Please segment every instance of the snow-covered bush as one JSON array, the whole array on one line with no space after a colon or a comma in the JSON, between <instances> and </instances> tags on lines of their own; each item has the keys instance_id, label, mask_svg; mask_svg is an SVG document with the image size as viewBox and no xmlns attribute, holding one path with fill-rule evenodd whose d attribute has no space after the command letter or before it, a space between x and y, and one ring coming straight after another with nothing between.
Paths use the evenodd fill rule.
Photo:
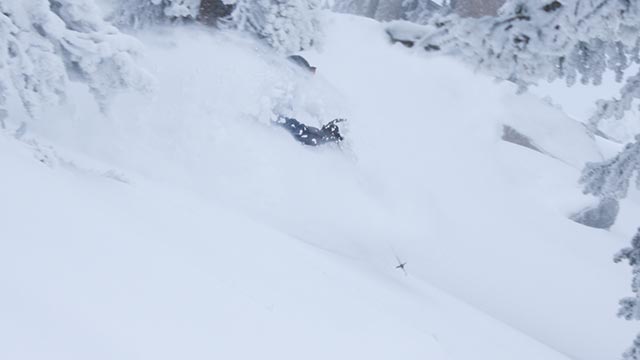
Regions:
<instances>
[{"instance_id":1,"label":"snow-covered bush","mask_svg":"<svg viewBox=\"0 0 640 360\"><path fill-rule=\"evenodd\" d=\"M320 1L316 0L238 0L229 22L232 27L250 32L263 39L279 52L290 53L309 48L316 43L320 35L320 20L319 15Z\"/></svg>"},{"instance_id":2,"label":"snow-covered bush","mask_svg":"<svg viewBox=\"0 0 640 360\"><path fill-rule=\"evenodd\" d=\"M41 117L44 106L63 101L70 78L85 82L101 106L105 106L109 97L119 90L125 88L144 89L148 84L148 75L135 64L134 57L137 46L135 39L125 35L103 20L99 10L91 0L2 0L0 6L0 113L7 114L7 100L10 95L18 98L26 111L33 117Z\"/></svg>"}]
</instances>

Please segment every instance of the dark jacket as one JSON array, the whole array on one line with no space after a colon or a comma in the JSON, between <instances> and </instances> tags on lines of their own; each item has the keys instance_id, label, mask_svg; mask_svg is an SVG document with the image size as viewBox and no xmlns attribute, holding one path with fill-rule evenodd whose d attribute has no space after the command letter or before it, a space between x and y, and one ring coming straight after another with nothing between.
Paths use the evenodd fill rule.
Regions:
<instances>
[{"instance_id":1,"label":"dark jacket","mask_svg":"<svg viewBox=\"0 0 640 360\"><path fill-rule=\"evenodd\" d=\"M315 146L331 142L338 142L344 140L340 133L337 123L344 121L343 119L336 119L326 124L321 129L303 124L296 119L280 116L275 123L284 128L298 141L306 145Z\"/></svg>"}]
</instances>

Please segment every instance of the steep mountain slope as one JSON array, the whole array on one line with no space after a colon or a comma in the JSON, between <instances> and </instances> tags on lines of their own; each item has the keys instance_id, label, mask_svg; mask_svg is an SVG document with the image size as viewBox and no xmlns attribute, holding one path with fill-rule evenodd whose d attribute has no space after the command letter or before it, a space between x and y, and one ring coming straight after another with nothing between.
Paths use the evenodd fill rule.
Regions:
<instances>
[{"instance_id":1,"label":"steep mountain slope","mask_svg":"<svg viewBox=\"0 0 640 360\"><path fill-rule=\"evenodd\" d=\"M611 264L611 254L625 243L633 225L628 215L609 232L586 228L567 219L567 215L594 200L583 197L576 182L582 162L601 158L598 147L575 122L532 96L517 97L509 84L497 84L450 59L430 58L387 43L380 24L355 17L330 15L327 20L327 36L320 50L306 55L320 70L312 79L250 39L231 33L215 33L199 28L160 29L139 35L146 47L146 64L158 81L154 94L122 94L106 118L98 112L82 85L74 90L74 104L53 110L51 119L32 124L29 137L54 144L55 152L0 136L0 168L11 169L2 177L0 215L3 234L0 268L9 296L1 298L2 314L0 357L13 359L50 358L273 358L544 359L601 359L615 357L631 339L634 327L614 318L616 300L627 292L627 269ZM345 148L308 148L295 143L288 134L268 123L272 110L282 107L314 125L341 115L348 118ZM502 124L517 126L546 148L547 155L501 141ZM395 269L397 256L407 262L408 277ZM637 215L638 206L628 201L622 211Z\"/></svg>"},{"instance_id":2,"label":"steep mountain slope","mask_svg":"<svg viewBox=\"0 0 640 360\"><path fill-rule=\"evenodd\" d=\"M0 255L0 277L3 287L0 333L0 357L4 359L173 359L178 358L201 359L219 358L232 359L304 359L351 358L387 359L399 356L408 359L462 359L478 356L509 360L525 352L530 359L565 359L544 346L411 277L406 277L392 269L378 269L367 263L316 248L222 207L197 199L197 195L137 179L129 184L68 169L54 161L51 168L34 159L31 148L0 138L0 166L11 170L0 191L4 206L0 207L3 237Z\"/></svg>"}]
</instances>

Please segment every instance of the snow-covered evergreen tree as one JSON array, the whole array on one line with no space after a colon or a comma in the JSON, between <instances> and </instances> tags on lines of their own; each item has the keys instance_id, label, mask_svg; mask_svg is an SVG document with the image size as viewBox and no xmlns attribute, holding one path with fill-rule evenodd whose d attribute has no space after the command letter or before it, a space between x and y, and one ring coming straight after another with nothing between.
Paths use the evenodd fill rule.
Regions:
<instances>
[{"instance_id":1,"label":"snow-covered evergreen tree","mask_svg":"<svg viewBox=\"0 0 640 360\"><path fill-rule=\"evenodd\" d=\"M596 2L581 0L559 0L538 1L510 0L502 7L498 16L475 19L465 19L453 14L435 16L425 25L425 34L419 42L420 47L431 51L436 50L458 55L476 65L479 69L490 73L502 79L513 81L524 87L543 79L552 80L564 78L570 86L579 79L584 83L600 84L604 72L611 70L617 73L619 81L633 61L638 61L640 25L639 3L619 0L604 0Z\"/></svg>"},{"instance_id":2,"label":"snow-covered evergreen tree","mask_svg":"<svg viewBox=\"0 0 640 360\"><path fill-rule=\"evenodd\" d=\"M454 0L450 3L453 9L458 15L465 17L495 16L498 10L505 2L505 0Z\"/></svg>"},{"instance_id":3,"label":"snow-covered evergreen tree","mask_svg":"<svg viewBox=\"0 0 640 360\"><path fill-rule=\"evenodd\" d=\"M379 4L380 0L337 0L333 6L333 10L337 12L353 14L374 18Z\"/></svg>"},{"instance_id":4,"label":"snow-covered evergreen tree","mask_svg":"<svg viewBox=\"0 0 640 360\"><path fill-rule=\"evenodd\" d=\"M432 1L416 0L403 0L403 19L419 24L426 23L431 16L437 12L442 10L444 8ZM446 4L443 6L446 8Z\"/></svg>"},{"instance_id":5,"label":"snow-covered evergreen tree","mask_svg":"<svg viewBox=\"0 0 640 360\"><path fill-rule=\"evenodd\" d=\"M139 28L147 25L171 21L190 20L194 20L198 17L201 3L201 0L121 0L113 20L118 24Z\"/></svg>"},{"instance_id":6,"label":"snow-covered evergreen tree","mask_svg":"<svg viewBox=\"0 0 640 360\"><path fill-rule=\"evenodd\" d=\"M423 23L435 12L439 10L441 6L430 0L337 0L333 6L333 10L339 12L360 15L384 21L403 19L418 23Z\"/></svg>"},{"instance_id":7,"label":"snow-covered evergreen tree","mask_svg":"<svg viewBox=\"0 0 640 360\"><path fill-rule=\"evenodd\" d=\"M320 35L320 22L319 13L320 1L316 0L238 0L230 20L230 25L238 29L253 33L264 40L278 51L285 53L290 53L309 48L316 43Z\"/></svg>"},{"instance_id":8,"label":"snow-covered evergreen tree","mask_svg":"<svg viewBox=\"0 0 640 360\"><path fill-rule=\"evenodd\" d=\"M387 21L405 18L405 13L404 0L381 0L378 4L375 15L375 18L382 21Z\"/></svg>"},{"instance_id":9,"label":"snow-covered evergreen tree","mask_svg":"<svg viewBox=\"0 0 640 360\"><path fill-rule=\"evenodd\" d=\"M134 62L137 46L137 42L103 20L102 15L92 0L2 0L0 4L0 87L2 95L0 99L0 114L7 114L6 101L10 95L18 98L27 112L33 117L41 117L43 106L64 100L68 81L72 79L85 82L102 107L111 95L123 88L145 88L149 82L148 75Z\"/></svg>"},{"instance_id":10,"label":"snow-covered evergreen tree","mask_svg":"<svg viewBox=\"0 0 640 360\"><path fill-rule=\"evenodd\" d=\"M116 24L127 27L138 28L156 24L197 21L209 25L216 25L219 20L229 16L235 7L236 0L119 0L119 4L113 15L111 16Z\"/></svg>"},{"instance_id":11,"label":"snow-covered evergreen tree","mask_svg":"<svg viewBox=\"0 0 640 360\"><path fill-rule=\"evenodd\" d=\"M627 320L640 320L640 228L632 240L631 247L624 248L614 256L614 261L618 263L626 260L632 268L632 274L633 274L631 286L633 296L624 298L620 300L620 307L618 312L618 316ZM640 360L640 335L634 341L632 345L623 355L624 360Z\"/></svg>"}]
</instances>

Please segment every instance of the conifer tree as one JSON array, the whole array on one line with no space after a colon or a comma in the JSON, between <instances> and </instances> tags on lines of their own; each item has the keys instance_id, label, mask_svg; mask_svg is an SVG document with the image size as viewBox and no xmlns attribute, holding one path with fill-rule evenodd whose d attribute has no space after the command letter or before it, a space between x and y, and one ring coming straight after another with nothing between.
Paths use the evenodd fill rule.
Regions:
<instances>
[{"instance_id":1,"label":"conifer tree","mask_svg":"<svg viewBox=\"0 0 640 360\"><path fill-rule=\"evenodd\" d=\"M231 26L254 34L265 41L278 51L285 53L291 53L309 48L315 44L320 35L320 23L319 12L320 2L316 0L238 0L229 22Z\"/></svg>"}]
</instances>

